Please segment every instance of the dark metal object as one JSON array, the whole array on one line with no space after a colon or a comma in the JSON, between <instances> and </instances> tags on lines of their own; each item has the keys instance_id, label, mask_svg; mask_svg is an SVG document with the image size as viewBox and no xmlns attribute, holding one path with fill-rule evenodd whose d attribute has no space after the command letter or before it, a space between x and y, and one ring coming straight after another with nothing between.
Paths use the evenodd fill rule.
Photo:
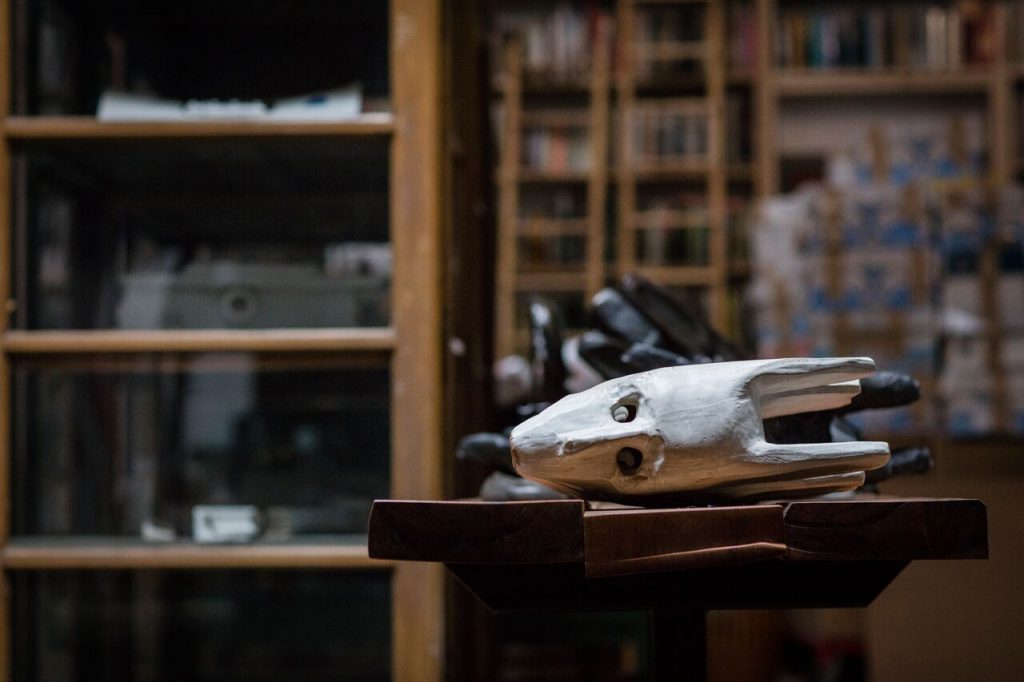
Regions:
<instances>
[{"instance_id":1,"label":"dark metal object","mask_svg":"<svg viewBox=\"0 0 1024 682\"><path fill-rule=\"evenodd\" d=\"M531 360L535 381L534 400L550 402L557 400L565 395L564 385L568 372L561 355L564 332L564 327L559 310L554 304L540 297L534 297L529 303Z\"/></svg>"},{"instance_id":2,"label":"dark metal object","mask_svg":"<svg viewBox=\"0 0 1024 682\"><path fill-rule=\"evenodd\" d=\"M485 433L469 434L460 440L456 450L456 458L461 461L478 463L488 469L500 471L510 474L515 473L512 463L510 446L507 434Z\"/></svg>"},{"instance_id":3,"label":"dark metal object","mask_svg":"<svg viewBox=\"0 0 1024 682\"><path fill-rule=\"evenodd\" d=\"M605 379L616 378L630 374L665 367L691 364L690 360L682 356L647 343L636 343L632 344L597 331L587 331L579 339L579 355Z\"/></svg>"},{"instance_id":4,"label":"dark metal object","mask_svg":"<svg viewBox=\"0 0 1024 682\"><path fill-rule=\"evenodd\" d=\"M590 318L595 329L584 332L579 339L578 354L605 380L664 367L747 359L751 357L712 328L705 319L664 289L636 275L626 275L617 286L603 289L593 297ZM862 432L846 415L862 410L905 406L920 398L920 385L911 376L897 372L881 371L861 381L861 392L844 408L771 418L763 421L767 441L780 444L853 441L863 440ZM529 302L531 333L531 365L534 379L533 402L518 406L515 413L516 423L534 415L566 394L564 383L569 374L561 356L564 329L556 306L537 296ZM460 460L480 462L495 470L513 473L507 435L478 434L462 439L457 455ZM890 464L867 474L867 481L872 484L898 474L926 472L932 465L932 457L927 448L911 448L893 453ZM501 499L532 499L524 496Z\"/></svg>"},{"instance_id":5,"label":"dark metal object","mask_svg":"<svg viewBox=\"0 0 1024 682\"><path fill-rule=\"evenodd\" d=\"M898 407L908 405L918 400L921 394L919 382L908 375L890 371L879 371L861 380L861 393L854 397L850 405L839 411L844 413L868 409L876 409Z\"/></svg>"},{"instance_id":6,"label":"dark metal object","mask_svg":"<svg viewBox=\"0 0 1024 682\"><path fill-rule=\"evenodd\" d=\"M606 380L623 376L630 373L631 369L622 359L623 354L629 349L629 343L599 331L585 331L579 339L578 351L581 358L585 361Z\"/></svg>"},{"instance_id":7,"label":"dark metal object","mask_svg":"<svg viewBox=\"0 0 1024 682\"><path fill-rule=\"evenodd\" d=\"M486 501L512 501L553 500L566 499L567 496L544 486L539 483L514 475L507 474L500 471L495 471L486 478L480 488L480 497Z\"/></svg>"},{"instance_id":8,"label":"dark metal object","mask_svg":"<svg viewBox=\"0 0 1024 682\"><path fill-rule=\"evenodd\" d=\"M623 297L657 328L664 337L666 342L663 347L693 360L703 357L709 358L713 361L726 361L744 359L747 355L716 331L696 312L684 306L664 289L636 275L623 276L618 288Z\"/></svg>"},{"instance_id":9,"label":"dark metal object","mask_svg":"<svg viewBox=\"0 0 1024 682\"><path fill-rule=\"evenodd\" d=\"M896 475L907 474L920 474L929 471L934 465L934 459L928 447L911 447L898 450L892 453L890 460L886 465L878 469L866 472L866 484L873 484Z\"/></svg>"},{"instance_id":10,"label":"dark metal object","mask_svg":"<svg viewBox=\"0 0 1024 682\"><path fill-rule=\"evenodd\" d=\"M625 298L621 292L613 288L605 288L598 292L591 301L591 322L600 331L631 343L645 343L655 345L664 343L661 332L654 325L634 304Z\"/></svg>"}]
</instances>

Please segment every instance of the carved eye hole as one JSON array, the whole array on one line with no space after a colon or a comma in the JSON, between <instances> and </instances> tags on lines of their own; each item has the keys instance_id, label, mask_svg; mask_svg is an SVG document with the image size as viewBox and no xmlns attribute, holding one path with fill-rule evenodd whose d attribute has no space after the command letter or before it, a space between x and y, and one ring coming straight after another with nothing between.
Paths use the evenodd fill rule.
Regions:
<instances>
[{"instance_id":1,"label":"carved eye hole","mask_svg":"<svg viewBox=\"0 0 1024 682\"><path fill-rule=\"evenodd\" d=\"M636 396L629 396L618 401L612 408L611 413L612 417L616 422L623 423L627 423L633 421L637 415L638 402Z\"/></svg>"},{"instance_id":2,"label":"carved eye hole","mask_svg":"<svg viewBox=\"0 0 1024 682\"><path fill-rule=\"evenodd\" d=\"M636 473L639 469L643 460L643 455L639 450L627 447L620 450L616 457L617 466L622 474L629 475Z\"/></svg>"}]
</instances>

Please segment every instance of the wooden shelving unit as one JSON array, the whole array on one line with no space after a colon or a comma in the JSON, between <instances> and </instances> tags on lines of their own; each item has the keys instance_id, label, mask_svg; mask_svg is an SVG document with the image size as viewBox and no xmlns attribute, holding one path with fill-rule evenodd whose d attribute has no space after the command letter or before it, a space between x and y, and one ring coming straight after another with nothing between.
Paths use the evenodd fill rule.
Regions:
<instances>
[{"instance_id":1,"label":"wooden shelving unit","mask_svg":"<svg viewBox=\"0 0 1024 682\"><path fill-rule=\"evenodd\" d=\"M785 10L802 5L776 0L756 0L758 20L758 61L755 74L756 122L755 182L760 196L770 196L784 189L781 178L782 154L778 148L778 133L786 104L799 100L806 106L815 100L826 101L842 98L856 112L859 100L906 100L924 101L932 96L948 102L950 97L973 98L984 109L989 186L1000 187L1021 176L1017 160L1019 123L1017 80L1022 68L1011 61L1009 44L1020 37L1010 35L1005 2L984 2L970 9L988 12L991 33L985 41L989 51L987 58L973 62L966 53L970 46L949 44L950 60L944 65L848 67L804 67L780 66L777 62L780 17ZM998 431L1007 425L1005 373L999 363L1002 356L998 318L998 245L990 242L979 253L979 275L982 281L986 341L993 384L994 403L1001 406L997 411ZM838 338L851 329L840 314L835 334ZM899 337L902 321L897 319L893 324L894 334Z\"/></svg>"},{"instance_id":2,"label":"wooden shelving unit","mask_svg":"<svg viewBox=\"0 0 1024 682\"><path fill-rule=\"evenodd\" d=\"M393 328L367 329L278 329L256 330L188 330L38 331L7 331L0 339L0 345L8 354L19 354L161 352L247 352L330 351L341 352L374 351L390 352L397 346L397 339Z\"/></svg>"},{"instance_id":3,"label":"wooden shelving unit","mask_svg":"<svg viewBox=\"0 0 1024 682\"><path fill-rule=\"evenodd\" d=\"M241 546L221 545L203 545L192 542L153 543L117 538L42 538L10 541L0 554L0 566L7 570L137 570L144 569L167 570L218 569L301 569L310 568L344 570L393 570L394 563L371 560L367 555L365 537L324 536L319 542L267 542Z\"/></svg>"},{"instance_id":4,"label":"wooden shelving unit","mask_svg":"<svg viewBox=\"0 0 1024 682\"><path fill-rule=\"evenodd\" d=\"M359 119L336 122L312 122L208 121L170 122L100 122L93 117L79 116L29 117L23 116L9 116L4 123L4 134L11 140L124 139L138 140L170 138L207 138L212 137L245 138L274 137L385 136L394 133L394 117L389 112L363 114Z\"/></svg>"},{"instance_id":5,"label":"wooden shelving unit","mask_svg":"<svg viewBox=\"0 0 1024 682\"><path fill-rule=\"evenodd\" d=\"M518 310L527 294L561 292L590 298L605 282L605 203L608 189L609 99L609 53L604 26L599 24L590 52L590 77L584 91L577 82L544 84L538 90L564 92L587 100L571 109L540 108L531 104L531 96L538 93L523 64L523 44L513 37L507 43L501 102L505 112L498 177L499 200L497 281L495 327L496 357L502 357L520 349L515 331ZM569 186L582 186L583 207L574 207L574 216L532 216L523 214L522 194L528 186L540 186L551 192ZM525 261L521 240L540 242L577 237L582 243L582 261L571 265L552 263L531 264ZM560 148L573 143L564 139L568 131L576 131L578 152L585 152L585 161L565 161L570 152ZM543 147L541 165L524 165L522 158L530 152L524 147L534 142ZM538 131L531 140L523 138L529 130Z\"/></svg>"},{"instance_id":6,"label":"wooden shelving unit","mask_svg":"<svg viewBox=\"0 0 1024 682\"><path fill-rule=\"evenodd\" d=\"M496 100L501 104L501 163L496 175L499 205L496 354L500 356L517 349L513 299L523 291L571 291L580 277L571 266L554 266L564 272L516 276L521 253L512 229L525 187L570 184L585 188L588 203L584 294L588 297L615 276L637 271L664 285L682 288L701 297L715 326L727 329L737 317L731 289L737 271L729 248L730 196L751 197L756 175L750 158L727 158L726 139L732 132L726 113L727 90L750 91L754 72L746 66L733 68L726 60L727 27L726 2L617 0L601 7L615 23L616 57L606 78L599 63L590 71L591 82L525 69L520 36L502 57L503 71L492 78ZM564 172L520 167L516 154L524 146L523 131L538 118L582 123L582 106L540 116L524 112L534 100L586 96L590 112L591 168ZM552 221L520 217L520 235L553 236L559 231ZM645 207L645 203L658 203L658 187L669 204L680 201L679 193L701 198L699 207ZM562 18L541 30L557 33ZM580 234L582 221L572 220L572 234ZM597 135L604 136L603 150L596 149ZM561 55L556 36L552 55ZM695 26L688 24L691 15L700 17ZM592 40L593 24L587 23L588 38ZM678 220L671 213L688 214Z\"/></svg>"},{"instance_id":7,"label":"wooden shelving unit","mask_svg":"<svg viewBox=\"0 0 1024 682\"><path fill-rule=\"evenodd\" d=\"M727 179L728 175L724 138L727 133L725 119L726 75L724 2L649 3L628 1L618 3L621 64L617 76L620 129L617 197L618 227L617 273L637 272L667 286L696 288L706 293L709 318L714 326L723 330L729 325L728 280L728 238L726 232ZM697 182L697 192L705 197L704 219L694 224L687 220L658 225L663 209L641 209L640 204L645 183L676 183ZM656 229L682 229L688 236L694 229L707 232L696 254L687 254L688 264L665 265L657 254L648 254L647 262L641 262L637 243ZM700 93L682 98L653 97L640 92L646 78L656 77L662 67L683 61L699 70ZM655 131L677 118L687 132L695 125L699 128L696 150L685 141L680 146L684 152L682 158L674 159L675 144L647 148L647 110L652 111ZM659 14L665 9L700 8L700 38L688 40L679 36L652 37L650 33L671 22Z\"/></svg>"},{"instance_id":8,"label":"wooden shelving unit","mask_svg":"<svg viewBox=\"0 0 1024 682\"><path fill-rule=\"evenodd\" d=\"M37 115L20 110L24 87L7 76L24 77L25 69L12 69L12 53L23 39L11 40L12 16L32 3L0 1L0 32L4 37L0 73L0 266L7 274L25 266L25 256L14 247L16 229L11 216L25 213L25 183L17 152L39 146L51 151L60 163L64 151L74 149L75 159L88 159L93 150L103 150L105 160L126 152L160 165L162 152L184 148L203 153L204 146L226 141L235 146L274 144L277 151L297 145L283 166L273 159L266 172L279 186L288 173L301 168L303 151L324 141L332 150L371 143L385 148L388 168L383 187L394 266L391 282L390 326L373 328L172 329L146 330L98 329L43 330L17 323L15 311L28 302L15 299L14 277L0 277L0 299L8 314L0 317L0 569L0 679L12 679L16 657L30 654L11 648L19 625L12 610L12 584L17 574L36 571L329 569L345 575L348 571L390 574L392 677L397 680L440 680L442 673L443 649L441 569L369 560L364 536L311 536L281 543L259 542L249 545L201 545L187 540L158 545L121 537L61 537L12 535L12 415L20 396L15 375L21 364L86 371L97 362L128 362L151 353L187 357L215 354L248 353L282 371L314 361L390 370L390 497L436 499L442 497L442 306L441 85L441 3L435 0L390 0L385 32L374 39L389 44L390 110L335 122L224 121L111 123L83 115ZM84 166L81 177L106 168Z\"/></svg>"},{"instance_id":9,"label":"wooden shelving unit","mask_svg":"<svg viewBox=\"0 0 1024 682\"><path fill-rule=\"evenodd\" d=\"M1022 67L1009 63L1006 48L1008 37L1001 32L1006 25L1004 5L998 2L983 3L992 13L992 59L985 64L963 63L942 68L895 66L867 67L798 67L779 66L776 62L776 31L781 9L791 4L781 0L756 0L758 57L755 69L757 160L756 179L761 197L773 194L780 190L778 171L780 160L775 137L779 127L780 109L784 101L803 98L858 97L884 98L942 95L985 96L990 121L988 143L993 184L1000 184L1013 176L1012 165L1007 158L1015 131L1011 113L1012 78Z\"/></svg>"},{"instance_id":10,"label":"wooden shelving unit","mask_svg":"<svg viewBox=\"0 0 1024 682\"><path fill-rule=\"evenodd\" d=\"M935 72L906 71L871 71L859 69L793 69L779 68L775 76L775 84L779 95L784 97L869 96L886 96L910 94L929 94L985 92L989 86L991 76L987 69L964 70Z\"/></svg>"}]
</instances>

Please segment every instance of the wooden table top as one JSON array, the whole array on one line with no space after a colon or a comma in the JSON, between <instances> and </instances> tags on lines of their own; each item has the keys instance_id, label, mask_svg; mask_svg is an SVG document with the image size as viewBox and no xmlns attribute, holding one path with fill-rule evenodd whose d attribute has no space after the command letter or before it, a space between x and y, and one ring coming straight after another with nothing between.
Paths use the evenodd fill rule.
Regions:
<instances>
[{"instance_id":1,"label":"wooden table top","mask_svg":"<svg viewBox=\"0 0 1024 682\"><path fill-rule=\"evenodd\" d=\"M620 508L592 509L580 500L514 502L377 500L369 521L369 554L372 558L443 562L494 610L549 609L641 609L680 605L704 608L739 608L865 606L911 561L921 559L982 559L988 556L986 509L979 500L875 497L865 496L851 499L795 501L745 506L653 509Z\"/></svg>"}]
</instances>

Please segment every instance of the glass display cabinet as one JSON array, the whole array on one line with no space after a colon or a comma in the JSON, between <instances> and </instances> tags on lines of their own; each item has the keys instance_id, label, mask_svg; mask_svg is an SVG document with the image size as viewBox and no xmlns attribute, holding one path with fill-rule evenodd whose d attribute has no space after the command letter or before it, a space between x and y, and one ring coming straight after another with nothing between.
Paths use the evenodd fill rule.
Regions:
<instances>
[{"instance_id":1,"label":"glass display cabinet","mask_svg":"<svg viewBox=\"0 0 1024 682\"><path fill-rule=\"evenodd\" d=\"M3 143L0 153L0 297L7 313L0 324L0 562L0 679L395 679L440 677L441 573L368 560L365 523L374 497L441 497L441 399L439 119L440 2L262 2L7 0L0 3Z\"/></svg>"}]
</instances>

